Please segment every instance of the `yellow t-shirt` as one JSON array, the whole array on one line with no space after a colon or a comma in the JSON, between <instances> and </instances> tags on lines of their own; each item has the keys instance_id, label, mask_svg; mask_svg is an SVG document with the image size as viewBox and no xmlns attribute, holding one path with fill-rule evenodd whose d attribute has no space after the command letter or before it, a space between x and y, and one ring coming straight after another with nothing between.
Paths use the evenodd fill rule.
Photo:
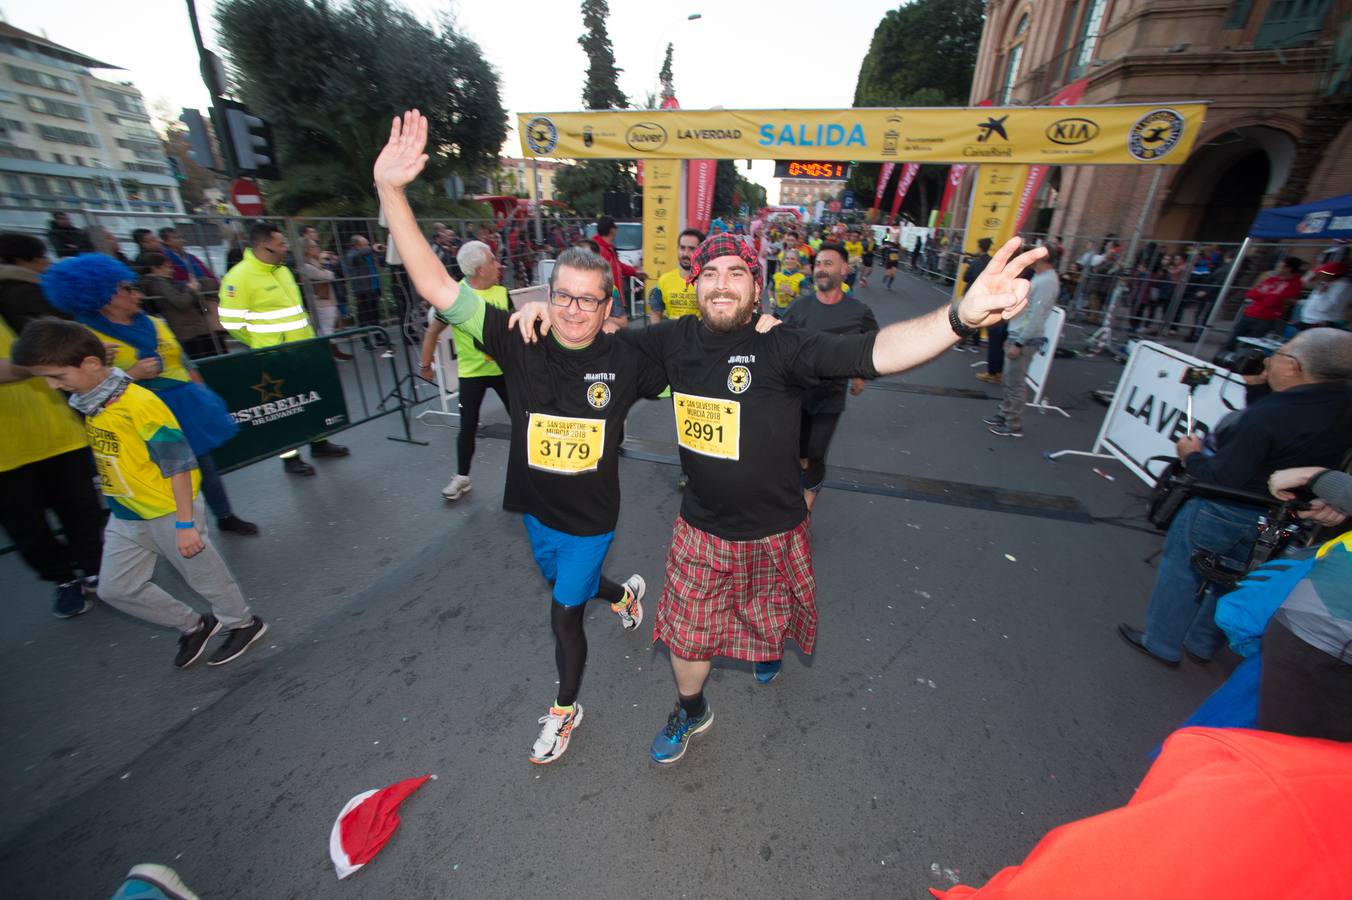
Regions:
<instances>
[{"instance_id":1,"label":"yellow t-shirt","mask_svg":"<svg viewBox=\"0 0 1352 900\"><path fill-rule=\"evenodd\" d=\"M200 475L194 454L171 411L154 393L136 384L129 384L121 396L86 421L89 443L94 454L101 489L113 515L123 519L151 519L173 514L177 511L169 478L175 474L190 470L194 497L199 489Z\"/></svg>"},{"instance_id":2,"label":"yellow t-shirt","mask_svg":"<svg viewBox=\"0 0 1352 900\"><path fill-rule=\"evenodd\" d=\"M791 274L780 271L774 275L774 292L776 308L785 309L799 296L802 282L807 275L800 269Z\"/></svg>"},{"instance_id":3,"label":"yellow t-shirt","mask_svg":"<svg viewBox=\"0 0 1352 900\"><path fill-rule=\"evenodd\" d=\"M0 385L0 460L0 471L10 471L35 462L85 447L87 443L80 416L70 408L64 396L48 386L43 379L35 377L21 381ZM0 358L8 359L16 336L7 323L0 317Z\"/></svg>"},{"instance_id":4,"label":"yellow t-shirt","mask_svg":"<svg viewBox=\"0 0 1352 900\"><path fill-rule=\"evenodd\" d=\"M155 382L161 380L176 382L185 382L190 380L189 363L180 345L165 321L155 316L149 316L156 329L157 340L156 351L162 361L162 370L155 378L139 381L142 386L154 387ZM137 352L133 346L91 327L102 343L118 345L111 365L126 371L138 362ZM166 388L171 385L159 385Z\"/></svg>"},{"instance_id":5,"label":"yellow t-shirt","mask_svg":"<svg viewBox=\"0 0 1352 900\"><path fill-rule=\"evenodd\" d=\"M665 319L676 319L689 315L700 316L695 286L693 282L687 286L684 275L679 268L666 272L659 278L657 287L660 291L665 310L663 314Z\"/></svg>"},{"instance_id":6,"label":"yellow t-shirt","mask_svg":"<svg viewBox=\"0 0 1352 900\"><path fill-rule=\"evenodd\" d=\"M844 243L850 265L857 265L862 258L863 252L863 246L862 242L854 242L848 241Z\"/></svg>"}]
</instances>

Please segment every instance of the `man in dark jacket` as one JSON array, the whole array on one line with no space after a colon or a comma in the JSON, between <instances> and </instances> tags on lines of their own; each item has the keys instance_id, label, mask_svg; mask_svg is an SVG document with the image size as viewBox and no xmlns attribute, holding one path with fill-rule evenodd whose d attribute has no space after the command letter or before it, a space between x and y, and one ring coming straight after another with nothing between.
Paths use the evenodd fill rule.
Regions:
<instances>
[{"instance_id":1,"label":"man in dark jacket","mask_svg":"<svg viewBox=\"0 0 1352 900\"><path fill-rule=\"evenodd\" d=\"M1352 442L1352 334L1332 329L1313 329L1299 334L1267 359L1265 376L1272 393L1252 403L1241 414L1222 423L1206 440L1189 434L1178 441L1177 452L1187 472L1201 481L1260 494L1266 493L1268 477L1277 470L1309 466L1340 468ZM1209 661L1224 641L1214 619L1217 597L1215 586L1206 583L1191 561L1197 551L1216 555L1229 569L1245 570L1252 552L1264 506L1193 497L1184 504L1169 527L1143 630L1119 623L1118 634L1133 647L1170 666L1177 666L1184 651L1201 663Z\"/></svg>"},{"instance_id":2,"label":"man in dark jacket","mask_svg":"<svg viewBox=\"0 0 1352 900\"><path fill-rule=\"evenodd\" d=\"M2 233L0 237L0 314L17 336L32 319L50 316L66 317L49 305L39 284L39 276L50 264L46 246L40 238L20 233Z\"/></svg>"},{"instance_id":3,"label":"man in dark jacket","mask_svg":"<svg viewBox=\"0 0 1352 900\"><path fill-rule=\"evenodd\" d=\"M93 248L89 237L85 231L72 225L68 215L62 211L53 214L49 225L48 236L59 257L64 258L78 255L81 253L92 252Z\"/></svg>"}]
</instances>

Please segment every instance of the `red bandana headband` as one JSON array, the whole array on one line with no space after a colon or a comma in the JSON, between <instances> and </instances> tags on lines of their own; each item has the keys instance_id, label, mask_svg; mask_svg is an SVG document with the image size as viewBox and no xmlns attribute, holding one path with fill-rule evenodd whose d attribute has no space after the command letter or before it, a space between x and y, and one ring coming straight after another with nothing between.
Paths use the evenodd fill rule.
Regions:
<instances>
[{"instance_id":1,"label":"red bandana headband","mask_svg":"<svg viewBox=\"0 0 1352 900\"><path fill-rule=\"evenodd\" d=\"M703 266L715 259L727 256L737 256L745 262L758 285L764 283L758 253L748 242L729 233L720 233L709 236L700 244L692 258L692 273L686 284L697 279Z\"/></svg>"}]
</instances>

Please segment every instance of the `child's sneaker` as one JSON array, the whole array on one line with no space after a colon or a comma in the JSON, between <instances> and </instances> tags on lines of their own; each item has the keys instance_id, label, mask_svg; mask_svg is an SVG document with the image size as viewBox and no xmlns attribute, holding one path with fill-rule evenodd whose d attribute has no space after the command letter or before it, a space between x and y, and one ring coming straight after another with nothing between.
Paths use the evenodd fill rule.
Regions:
<instances>
[{"instance_id":1,"label":"child's sneaker","mask_svg":"<svg viewBox=\"0 0 1352 900\"><path fill-rule=\"evenodd\" d=\"M192 632L181 636L179 640L179 648L174 661L174 666L180 669L188 667L198 659L202 654L208 641L221 629L221 623L213 616L209 614L201 617L198 628Z\"/></svg>"},{"instance_id":2,"label":"child's sneaker","mask_svg":"<svg viewBox=\"0 0 1352 900\"><path fill-rule=\"evenodd\" d=\"M530 754L530 762L537 764L549 764L556 760L567 750L572 733L583 717L583 709L580 703L574 703L572 711L566 711L552 705L548 714L538 720L542 727Z\"/></svg>"},{"instance_id":3,"label":"child's sneaker","mask_svg":"<svg viewBox=\"0 0 1352 900\"><path fill-rule=\"evenodd\" d=\"M208 661L208 666L218 666L230 662L245 652L249 646L263 636L267 630L267 626L261 618L254 616L249 624L230 630L226 639Z\"/></svg>"},{"instance_id":4,"label":"child's sneaker","mask_svg":"<svg viewBox=\"0 0 1352 900\"><path fill-rule=\"evenodd\" d=\"M646 592L646 585L644 580L639 574L634 574L622 584L626 595L620 603L611 604L612 611L619 616L624 630L631 631L636 630L643 620L643 612L642 599Z\"/></svg>"},{"instance_id":5,"label":"child's sneaker","mask_svg":"<svg viewBox=\"0 0 1352 900\"><path fill-rule=\"evenodd\" d=\"M58 585L54 594L53 607L53 615L59 618L72 618L80 615L92 608L92 601L85 595L81 581L77 580Z\"/></svg>"}]
</instances>

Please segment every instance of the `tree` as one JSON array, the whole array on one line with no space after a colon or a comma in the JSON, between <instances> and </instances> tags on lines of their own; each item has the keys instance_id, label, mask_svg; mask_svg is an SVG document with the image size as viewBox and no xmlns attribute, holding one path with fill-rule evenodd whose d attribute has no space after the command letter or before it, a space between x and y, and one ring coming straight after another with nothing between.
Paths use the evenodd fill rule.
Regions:
<instances>
[{"instance_id":1,"label":"tree","mask_svg":"<svg viewBox=\"0 0 1352 900\"><path fill-rule=\"evenodd\" d=\"M669 42L666 47L664 61L659 72L659 82L661 86L661 99L666 100L675 97L672 66L674 49L673 44Z\"/></svg>"},{"instance_id":2,"label":"tree","mask_svg":"<svg viewBox=\"0 0 1352 900\"><path fill-rule=\"evenodd\" d=\"M300 0L221 0L215 11L220 35L228 55L235 94L272 125L283 180L269 186L269 204L279 212L368 214L376 207L370 169L387 136L392 115L415 106L428 117L431 154L426 178L413 187L420 208L455 210L438 185L451 172L467 177L494 172L508 125L496 74L475 42L459 32L451 18L442 17L433 29L402 8L383 0L348 0L344 3Z\"/></svg>"},{"instance_id":3,"label":"tree","mask_svg":"<svg viewBox=\"0 0 1352 900\"><path fill-rule=\"evenodd\" d=\"M630 107L628 99L620 89L613 50L606 28L608 6L605 0L582 0L581 9L586 32L578 39L588 57L589 62L582 97L585 109L600 110ZM555 188L580 215L589 216L601 214L605 193L635 193L636 185L631 162L616 160L584 160L556 174Z\"/></svg>"},{"instance_id":4,"label":"tree","mask_svg":"<svg viewBox=\"0 0 1352 900\"><path fill-rule=\"evenodd\" d=\"M621 70L617 69L613 50L606 26L608 15L608 5L605 0L582 0L581 9L586 32L577 39L588 57L588 69L582 97L585 108L593 110L618 109L628 108L629 104L626 96L618 87L618 75Z\"/></svg>"},{"instance_id":5,"label":"tree","mask_svg":"<svg viewBox=\"0 0 1352 900\"><path fill-rule=\"evenodd\" d=\"M983 24L984 0L918 0L887 12L875 30L871 45L861 64L853 102L854 107L961 106L968 104ZM940 193L943 168L924 167L903 206L919 219L938 179ZM856 166L849 183L863 207L871 204L881 169L880 163L867 163ZM890 197L897 178L893 175L893 185L882 201L890 209Z\"/></svg>"},{"instance_id":6,"label":"tree","mask_svg":"<svg viewBox=\"0 0 1352 900\"><path fill-rule=\"evenodd\" d=\"M712 207L712 214L716 217L735 217L740 215L740 207L745 204L752 212L766 205L766 192L764 187L745 178L736 168L735 162L731 160L719 160L716 165Z\"/></svg>"}]
</instances>

